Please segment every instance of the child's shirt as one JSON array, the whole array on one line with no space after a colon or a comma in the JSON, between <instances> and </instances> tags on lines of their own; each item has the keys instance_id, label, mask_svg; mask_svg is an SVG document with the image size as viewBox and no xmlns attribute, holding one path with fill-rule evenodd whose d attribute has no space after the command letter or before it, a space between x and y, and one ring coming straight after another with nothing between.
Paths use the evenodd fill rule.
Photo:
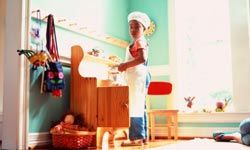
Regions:
<instances>
[{"instance_id":1,"label":"child's shirt","mask_svg":"<svg viewBox=\"0 0 250 150\"><path fill-rule=\"evenodd\" d=\"M134 41L134 43L129 46L129 51L131 55L135 58L138 57L139 53L138 55L138 49L142 48L144 51L145 53L148 45L146 39L143 37L140 38Z\"/></svg>"}]
</instances>

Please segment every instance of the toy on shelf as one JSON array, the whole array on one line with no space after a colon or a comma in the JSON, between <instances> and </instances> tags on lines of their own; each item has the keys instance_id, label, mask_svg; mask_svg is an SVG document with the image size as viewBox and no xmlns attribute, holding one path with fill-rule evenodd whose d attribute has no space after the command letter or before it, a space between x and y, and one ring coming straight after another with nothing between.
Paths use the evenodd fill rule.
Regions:
<instances>
[{"instance_id":1,"label":"toy on shelf","mask_svg":"<svg viewBox=\"0 0 250 150\"><path fill-rule=\"evenodd\" d=\"M100 57L103 55L103 51L98 49L93 48L91 51L88 51L88 54L93 56Z\"/></svg>"},{"instance_id":2,"label":"toy on shelf","mask_svg":"<svg viewBox=\"0 0 250 150\"><path fill-rule=\"evenodd\" d=\"M225 98L224 101L217 101L216 103L216 107L215 111L218 112L224 112L226 108L231 100L231 98Z\"/></svg>"},{"instance_id":3,"label":"toy on shelf","mask_svg":"<svg viewBox=\"0 0 250 150\"><path fill-rule=\"evenodd\" d=\"M188 108L192 108L193 104L193 99L194 101L195 97L184 97L185 101L187 102L187 106Z\"/></svg>"}]
</instances>

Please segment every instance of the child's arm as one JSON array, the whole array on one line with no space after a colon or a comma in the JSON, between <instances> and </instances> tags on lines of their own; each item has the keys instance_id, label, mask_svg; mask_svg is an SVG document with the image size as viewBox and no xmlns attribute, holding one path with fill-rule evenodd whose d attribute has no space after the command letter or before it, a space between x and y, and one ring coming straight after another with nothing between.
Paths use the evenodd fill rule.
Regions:
<instances>
[{"instance_id":1,"label":"child's arm","mask_svg":"<svg viewBox=\"0 0 250 150\"><path fill-rule=\"evenodd\" d=\"M123 63L122 63L118 66L118 70L122 72L123 71L124 71L128 68L133 67L140 64L144 63L146 61L145 57L144 50L145 49L142 48L138 49L138 58L137 56L134 60Z\"/></svg>"},{"instance_id":2,"label":"child's arm","mask_svg":"<svg viewBox=\"0 0 250 150\"><path fill-rule=\"evenodd\" d=\"M143 44L143 43L139 41L137 44L136 42L137 46L138 55L134 60L123 63L122 63L118 66L118 70L122 72L131 67L133 67L140 64L144 63L146 61L145 50L145 44Z\"/></svg>"}]
</instances>

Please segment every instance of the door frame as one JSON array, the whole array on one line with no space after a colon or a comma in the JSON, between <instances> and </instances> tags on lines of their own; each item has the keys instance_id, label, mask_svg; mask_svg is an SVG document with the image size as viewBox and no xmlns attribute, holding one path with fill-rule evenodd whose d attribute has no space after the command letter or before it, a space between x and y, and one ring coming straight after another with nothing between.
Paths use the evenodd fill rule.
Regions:
<instances>
[{"instance_id":1,"label":"door frame","mask_svg":"<svg viewBox=\"0 0 250 150\"><path fill-rule=\"evenodd\" d=\"M29 74L29 65L28 60L23 57L25 56L19 57L16 51L18 49L24 49L28 48L29 38L29 28L30 0L6 0L5 32L5 47L3 53L4 58L4 62L3 73L4 71L3 92L4 97L3 100L3 120L2 149L28 149L29 109L29 83L30 79Z\"/></svg>"}]
</instances>

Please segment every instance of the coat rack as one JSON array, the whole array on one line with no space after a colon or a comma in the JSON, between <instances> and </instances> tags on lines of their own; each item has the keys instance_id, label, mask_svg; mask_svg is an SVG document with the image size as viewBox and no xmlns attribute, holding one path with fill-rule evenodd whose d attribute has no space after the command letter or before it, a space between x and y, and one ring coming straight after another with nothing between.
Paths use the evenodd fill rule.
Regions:
<instances>
[{"instance_id":1,"label":"coat rack","mask_svg":"<svg viewBox=\"0 0 250 150\"><path fill-rule=\"evenodd\" d=\"M127 41L116 38L106 34L100 33L94 30L91 30L87 27L80 25L79 25L74 21L69 20L63 17L57 16L56 15L57 20L55 20L55 25L64 29L75 32L84 36L85 36L101 41L114 45L118 46L122 48L126 48L127 47L129 43ZM31 17L35 19L38 19L35 13L36 12L40 11L41 12L41 10L38 9L31 12ZM41 19L42 21L47 22L47 15L45 15L43 14L48 14L43 12L42 10L43 13L41 13Z\"/></svg>"}]
</instances>

